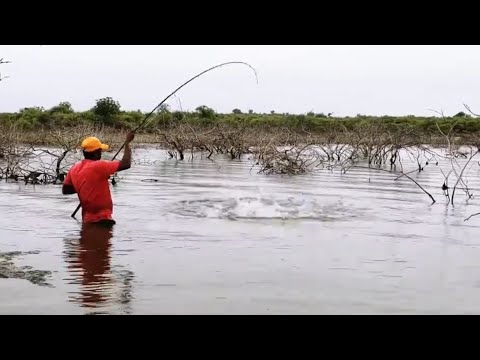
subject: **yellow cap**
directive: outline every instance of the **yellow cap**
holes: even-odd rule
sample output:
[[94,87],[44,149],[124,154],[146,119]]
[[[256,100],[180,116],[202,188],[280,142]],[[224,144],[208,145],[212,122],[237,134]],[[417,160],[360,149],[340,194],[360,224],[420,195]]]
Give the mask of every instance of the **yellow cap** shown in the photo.
[[109,146],[105,144],[102,144],[100,140],[98,138],[94,137],[89,137],[82,141],[81,147],[87,152],[92,152],[98,150],[98,149],[107,150],[109,149]]

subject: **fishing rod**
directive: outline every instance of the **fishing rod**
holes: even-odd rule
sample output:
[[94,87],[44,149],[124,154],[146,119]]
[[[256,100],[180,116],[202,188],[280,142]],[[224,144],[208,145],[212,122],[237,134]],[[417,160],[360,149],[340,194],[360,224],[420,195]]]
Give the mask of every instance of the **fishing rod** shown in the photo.
[[[156,110],[161,106],[172,96],[182,88],[192,81],[206,73],[223,66],[234,64],[240,64],[245,65],[252,69],[255,75],[257,84],[258,84],[258,78],[256,70],[252,66],[245,62],[235,61],[227,62],[219,64],[201,72],[184,83],[176,89],[171,93],[154,108],[132,132],[135,133],[141,128],[147,125],[152,119],[148,120]],[[117,152],[112,159],[112,161],[115,160],[118,155],[125,146],[126,144],[126,140]],[[80,203],[70,217],[74,218],[81,207],[81,203]]]

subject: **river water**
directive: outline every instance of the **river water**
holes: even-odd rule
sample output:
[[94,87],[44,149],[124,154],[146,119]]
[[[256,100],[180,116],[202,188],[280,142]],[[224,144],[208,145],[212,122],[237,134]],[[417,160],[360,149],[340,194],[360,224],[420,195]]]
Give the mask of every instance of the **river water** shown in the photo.
[[[447,206],[441,188],[443,178],[439,169],[432,165],[419,174],[411,174],[438,200],[435,204],[412,182],[405,178],[395,181],[392,174],[365,169],[352,169],[345,174],[327,171],[293,177],[259,175],[250,163],[225,159],[182,161],[168,160],[163,150],[136,150],[138,162],[128,171],[121,174],[119,183],[112,189],[116,224],[111,232],[88,234],[70,215],[77,205],[76,196],[62,196],[61,187],[0,182],[0,314],[451,314],[480,313],[480,216],[464,221],[467,216],[480,210],[480,204],[476,198],[466,203],[464,193],[458,192],[455,207]],[[472,162],[468,185],[474,194],[480,189],[479,164]]]

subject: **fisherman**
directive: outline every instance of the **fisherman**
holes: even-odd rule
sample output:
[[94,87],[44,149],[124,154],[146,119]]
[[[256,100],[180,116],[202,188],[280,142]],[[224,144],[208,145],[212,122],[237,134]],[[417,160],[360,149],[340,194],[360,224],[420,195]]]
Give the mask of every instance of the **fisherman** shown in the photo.
[[108,181],[109,177],[114,173],[129,169],[131,166],[131,150],[130,143],[134,138],[134,132],[127,133],[124,154],[121,161],[111,161],[101,160],[102,152],[108,150],[109,146],[103,143],[96,137],[89,137],[84,140],[81,145],[85,159],[74,165],[69,171],[65,179],[62,190],[63,195],[68,195],[77,193],[82,207],[82,222],[111,225],[116,224],[112,217],[113,211],[113,204]]

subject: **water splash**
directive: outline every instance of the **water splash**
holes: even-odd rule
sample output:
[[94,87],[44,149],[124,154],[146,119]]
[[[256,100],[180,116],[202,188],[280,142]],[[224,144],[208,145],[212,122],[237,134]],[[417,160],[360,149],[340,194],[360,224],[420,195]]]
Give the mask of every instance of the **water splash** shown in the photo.
[[315,199],[310,199],[303,197],[267,197],[263,196],[255,197],[251,197],[247,197],[200,199],[202,200],[186,200],[176,203],[170,211],[174,214],[187,217],[210,218],[214,218],[236,220],[246,219],[255,220],[269,219],[276,220],[306,220],[331,221],[339,219],[346,216],[347,208],[339,201],[332,203],[321,203]]

